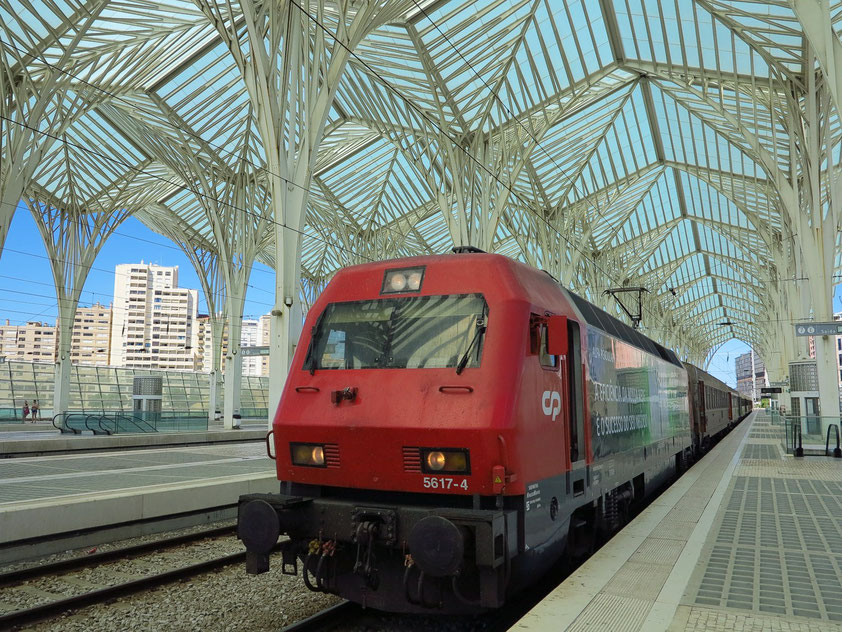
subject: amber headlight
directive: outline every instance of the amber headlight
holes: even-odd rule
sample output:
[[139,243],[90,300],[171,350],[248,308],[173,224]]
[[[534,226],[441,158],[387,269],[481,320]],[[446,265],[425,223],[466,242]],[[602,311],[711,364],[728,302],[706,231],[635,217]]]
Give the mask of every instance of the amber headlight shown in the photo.
[[326,467],[325,461],[324,446],[316,444],[290,443],[292,461],[293,465],[309,466],[314,467]]
[[422,466],[424,471],[428,473],[461,473],[466,474],[470,473],[468,450],[458,449],[424,449],[422,452]]

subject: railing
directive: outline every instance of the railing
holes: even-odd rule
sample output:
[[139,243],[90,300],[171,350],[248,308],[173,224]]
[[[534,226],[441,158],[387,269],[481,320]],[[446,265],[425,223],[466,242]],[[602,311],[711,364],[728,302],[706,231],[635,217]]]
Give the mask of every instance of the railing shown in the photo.
[[268,416],[268,408],[240,408],[240,414],[242,419],[258,419],[265,420]]
[[26,420],[23,417],[23,412],[21,408],[0,408],[0,423],[25,423]]
[[[828,456],[832,456],[835,458],[842,458],[842,447],[840,447],[840,435],[839,426],[835,424],[831,424],[827,429],[827,434],[825,448],[825,454]],[[831,454],[830,446],[831,431],[835,432],[836,445]]]
[[830,447],[830,438],[832,433],[839,433],[840,417],[802,416],[786,416],[786,452],[798,456],[826,456]]
[[151,433],[158,432],[158,429],[148,421],[136,413],[132,414],[119,412],[102,414],[99,419],[99,425],[102,430],[108,434],[133,433]]
[[186,411],[142,412],[100,411],[95,413],[72,411],[55,415],[52,420],[53,426],[65,433],[80,434],[87,431],[97,435],[106,435],[132,433],[177,432],[206,431],[208,427],[208,412],[203,410]]

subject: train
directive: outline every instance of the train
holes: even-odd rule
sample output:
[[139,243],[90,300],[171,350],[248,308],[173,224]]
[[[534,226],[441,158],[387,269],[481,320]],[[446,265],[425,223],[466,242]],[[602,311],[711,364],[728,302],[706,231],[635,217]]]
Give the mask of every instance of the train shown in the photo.
[[700,369],[681,362],[676,354],[557,283],[549,274],[500,255],[460,247],[454,253],[371,263],[340,269],[309,311],[266,445],[278,469],[279,493],[243,495],[239,500],[237,534],[246,547],[246,572],[253,574],[269,571],[270,554],[279,548],[282,573],[301,576],[310,590],[332,593],[384,612],[473,613],[497,608],[563,559],[585,556],[597,540],[619,530],[635,507],[695,460],[751,410],[751,402]]

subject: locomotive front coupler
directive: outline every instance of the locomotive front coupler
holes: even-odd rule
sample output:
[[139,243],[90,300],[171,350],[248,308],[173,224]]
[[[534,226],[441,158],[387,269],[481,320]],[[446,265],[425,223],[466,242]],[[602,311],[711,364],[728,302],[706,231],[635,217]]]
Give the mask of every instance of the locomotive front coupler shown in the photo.
[[[502,593],[494,578],[501,567],[517,554],[520,539],[516,511],[501,509],[474,509],[413,504],[412,494],[407,494],[405,504],[361,503],[357,500],[332,496],[296,496],[285,494],[249,494],[239,498],[238,535],[247,547],[247,573],[262,573],[269,569],[269,552],[283,533],[295,542],[308,542],[323,533],[339,545],[346,543],[354,572],[362,576],[373,590],[377,573],[371,553],[373,545],[402,553],[411,553],[417,567],[429,577],[446,577],[458,575],[466,563],[476,566],[481,578],[483,607],[499,606]],[[292,566],[294,553],[291,549],[284,554],[285,566]]]
[[[296,519],[291,514],[311,502],[311,499],[291,496],[283,496],[276,494],[249,494],[240,497],[238,507],[237,537],[246,545],[246,570],[248,574],[260,574],[269,571],[269,554],[276,544],[281,533],[286,532],[289,524]],[[282,544],[284,574],[298,574],[295,554],[291,546],[291,542],[287,541]]]

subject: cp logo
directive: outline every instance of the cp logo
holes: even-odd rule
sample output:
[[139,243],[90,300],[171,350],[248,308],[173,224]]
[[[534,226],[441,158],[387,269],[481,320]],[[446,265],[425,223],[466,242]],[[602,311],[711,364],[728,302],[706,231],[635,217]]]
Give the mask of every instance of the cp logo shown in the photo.
[[552,417],[552,421],[554,422],[561,409],[561,398],[559,392],[555,391],[544,391],[542,397],[542,407],[544,414]]

